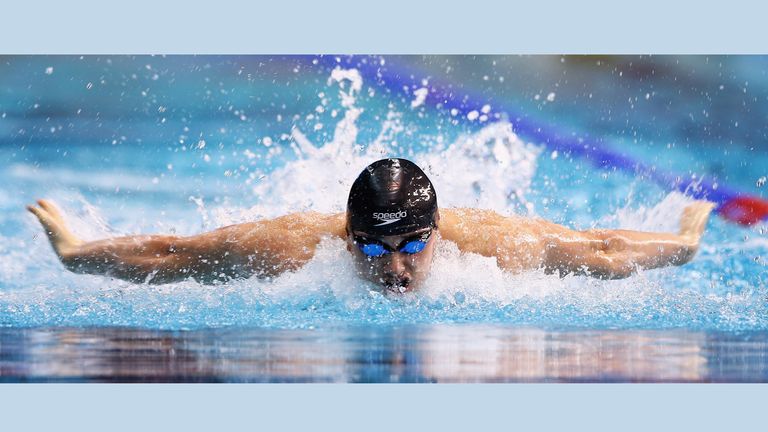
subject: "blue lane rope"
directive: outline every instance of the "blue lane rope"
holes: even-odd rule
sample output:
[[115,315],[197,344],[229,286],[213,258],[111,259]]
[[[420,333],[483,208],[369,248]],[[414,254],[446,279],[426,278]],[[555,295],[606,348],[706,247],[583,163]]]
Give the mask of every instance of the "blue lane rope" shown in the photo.
[[[750,225],[768,219],[768,200],[742,193],[728,186],[703,179],[663,171],[627,156],[604,148],[599,140],[588,137],[562,133],[553,126],[546,126],[527,119],[503,103],[490,97],[481,97],[463,88],[463,84],[455,85],[430,77],[428,87],[429,91],[424,102],[436,108],[451,112],[455,117],[466,118],[472,111],[479,113],[486,104],[496,108],[492,112],[505,115],[511,123],[516,134],[543,145],[550,150],[584,159],[599,168],[620,170],[626,173],[647,178],[669,190],[677,190],[698,199],[706,199],[718,204],[717,213],[731,221],[746,225]],[[325,56],[306,57],[314,64],[320,64],[331,69],[338,67],[356,68],[366,82],[373,82],[393,93],[411,97],[413,90],[423,87],[418,73],[399,66],[391,59],[374,56]]]

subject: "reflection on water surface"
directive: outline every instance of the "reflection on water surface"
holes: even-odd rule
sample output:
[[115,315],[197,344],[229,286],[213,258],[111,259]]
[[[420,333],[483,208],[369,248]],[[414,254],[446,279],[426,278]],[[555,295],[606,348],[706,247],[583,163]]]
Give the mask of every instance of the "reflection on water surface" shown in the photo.
[[191,331],[166,331],[126,328],[62,328],[0,329],[0,380],[7,382],[30,381],[121,382],[635,382],[768,382],[768,332],[733,333],[699,332],[668,330],[582,330],[562,331],[482,325],[432,325],[387,328],[333,328],[310,330],[277,330],[232,328]]

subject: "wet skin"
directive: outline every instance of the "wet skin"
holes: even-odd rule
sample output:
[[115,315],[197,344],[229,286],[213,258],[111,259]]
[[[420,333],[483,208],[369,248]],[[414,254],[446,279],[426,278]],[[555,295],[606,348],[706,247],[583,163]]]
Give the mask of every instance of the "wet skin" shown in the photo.
[[321,240],[328,237],[345,239],[361,276],[394,292],[410,291],[422,284],[430,271],[436,241],[454,242],[460,251],[495,258],[500,268],[515,273],[536,269],[558,274],[581,274],[604,279],[626,278],[640,270],[683,264],[694,258],[714,204],[703,201],[692,202],[682,212],[679,231],[675,233],[655,233],[625,230],[594,229],[578,231],[540,219],[504,216],[492,211],[479,209],[441,209],[438,225],[423,250],[415,254],[399,252],[402,242],[419,231],[400,236],[386,236],[376,239],[395,251],[377,258],[367,257],[354,242],[354,235],[366,235],[362,232],[349,233],[344,214],[296,213],[272,219],[233,225],[191,236],[145,235],[119,237],[85,242],[69,231],[62,215],[53,203],[47,200],[41,200],[27,207],[39,220],[54,250],[66,268],[76,273],[105,275],[139,283],[163,284],[192,278],[204,283],[222,282],[233,278],[274,277],[299,268],[312,259]]
[[[429,274],[431,267],[438,235],[438,229],[426,228],[402,235],[377,237],[369,235],[361,231],[355,231],[347,236],[347,249],[352,253],[358,273],[361,277],[374,283],[384,286],[386,290],[396,293],[402,293],[416,289],[422,284]],[[389,246],[393,251],[379,257],[370,257],[363,253],[355,242],[354,236],[374,239]],[[413,254],[398,251],[399,246],[406,240],[416,238],[431,230],[432,232],[423,251]]]

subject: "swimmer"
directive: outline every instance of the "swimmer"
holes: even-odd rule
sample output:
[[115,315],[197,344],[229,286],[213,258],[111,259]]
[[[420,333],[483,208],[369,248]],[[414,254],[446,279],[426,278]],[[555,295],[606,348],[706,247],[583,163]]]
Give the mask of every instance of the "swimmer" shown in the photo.
[[139,235],[84,242],[69,231],[61,214],[49,199],[27,207],[41,223],[55,252],[66,268],[76,273],[105,275],[139,283],[163,284],[190,278],[206,283],[253,276],[272,277],[300,268],[312,258],[320,241],[327,237],[344,239],[360,276],[382,286],[385,290],[400,293],[416,289],[428,276],[437,242],[454,242],[462,252],[495,258],[500,268],[512,272],[541,269],[549,273],[586,275],[607,279],[625,278],[639,270],[688,263],[694,256],[714,204],[704,201],[696,201],[683,210],[678,234],[596,229],[577,231],[540,219],[501,215],[493,211],[467,208],[438,209],[436,193],[431,182],[419,167],[406,159],[382,159],[366,167],[351,186],[346,213],[324,214],[311,212],[291,214],[273,219],[233,225],[195,236]]

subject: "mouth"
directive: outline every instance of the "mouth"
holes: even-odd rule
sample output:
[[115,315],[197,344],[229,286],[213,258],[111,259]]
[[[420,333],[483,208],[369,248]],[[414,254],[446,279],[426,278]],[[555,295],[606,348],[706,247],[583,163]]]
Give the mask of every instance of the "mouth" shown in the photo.
[[386,288],[387,291],[392,293],[401,294],[405,293],[407,291],[407,287],[400,285],[387,285]]
[[394,281],[382,281],[386,291],[398,294],[403,294],[409,290],[410,280],[396,280]]

